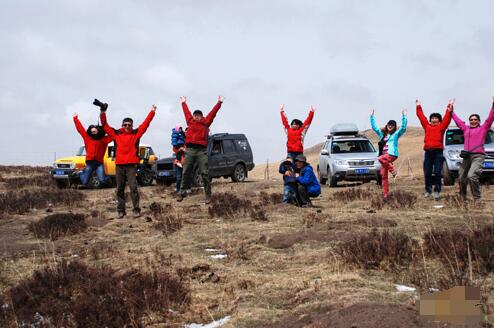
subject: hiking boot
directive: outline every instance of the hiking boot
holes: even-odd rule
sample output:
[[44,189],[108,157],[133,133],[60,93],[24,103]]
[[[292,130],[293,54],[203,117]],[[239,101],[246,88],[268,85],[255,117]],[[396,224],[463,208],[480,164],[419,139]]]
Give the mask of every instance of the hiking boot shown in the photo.
[[424,191],[424,198],[429,198],[431,196],[431,192],[426,191],[425,193]]
[[391,172],[392,177],[395,178],[396,178],[397,174],[397,173],[398,172],[395,171]]
[[123,219],[123,217],[127,214],[124,212],[118,212],[117,215],[118,220],[119,219]]
[[138,218],[142,215],[141,214],[140,210],[133,210],[133,216],[134,218]]
[[178,195],[176,200],[179,202],[183,201],[184,197],[185,196],[181,193],[179,194]]
[[438,192],[434,192],[433,196],[434,200],[438,201],[439,199],[440,201],[440,193]]
[[205,204],[210,204],[211,202],[211,196],[206,196],[205,199]]

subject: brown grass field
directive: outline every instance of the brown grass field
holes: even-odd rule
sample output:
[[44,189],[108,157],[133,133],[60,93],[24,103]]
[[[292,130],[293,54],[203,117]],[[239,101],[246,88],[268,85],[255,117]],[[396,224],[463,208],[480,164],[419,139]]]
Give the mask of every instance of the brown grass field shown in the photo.
[[[494,311],[494,186],[483,186],[484,207],[458,203],[455,197],[458,186],[444,187],[443,200],[436,202],[422,199],[423,185],[421,171],[422,137],[420,128],[412,128],[400,141],[401,160],[410,157],[414,176],[409,176],[405,164],[389,189],[397,192],[388,204],[382,203],[380,190],[375,183],[341,185],[336,188],[323,187],[322,195],[314,201],[314,207],[305,209],[281,204],[282,183],[275,163],[270,166],[270,180],[264,180],[265,165],[258,166],[251,174],[247,182],[235,184],[223,179],[213,181],[213,203],[207,207],[200,191],[180,203],[175,202],[172,188],[157,186],[140,188],[143,217],[116,219],[114,190],[57,190],[49,182],[48,169],[0,167],[0,285],[0,326],[67,327],[101,326],[116,327],[181,327],[189,323],[206,323],[228,316],[232,318],[223,327],[455,327],[447,324],[429,323],[420,318],[415,308],[418,292],[398,292],[393,284],[403,284],[424,292],[430,288],[445,289],[458,285],[467,284],[481,287],[485,320],[494,322],[487,314]],[[315,167],[319,149],[316,145],[306,152]],[[26,199],[41,198],[28,204],[27,210],[16,211],[16,206],[26,207]],[[227,254],[225,259],[212,259],[212,254]]]

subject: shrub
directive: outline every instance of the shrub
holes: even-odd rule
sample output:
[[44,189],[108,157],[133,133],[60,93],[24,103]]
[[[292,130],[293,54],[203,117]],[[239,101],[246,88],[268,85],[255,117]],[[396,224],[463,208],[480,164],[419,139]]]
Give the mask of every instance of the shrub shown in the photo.
[[260,205],[255,205],[250,209],[249,214],[249,216],[255,221],[268,221],[268,220],[265,209]]
[[55,214],[49,215],[44,218],[32,223],[28,225],[29,230],[33,232],[36,237],[49,238],[55,240],[62,236],[76,234],[86,230],[88,226],[85,221],[85,217],[83,214],[63,213],[59,213]]
[[374,194],[371,200],[371,207],[379,210],[386,206],[393,209],[413,209],[417,201],[417,195],[414,193],[403,191],[398,190],[391,193],[388,198],[384,198],[380,195]]
[[0,194],[0,212],[23,214],[34,208],[38,208],[39,209],[48,207],[49,204],[56,205],[62,204],[70,207],[82,201],[87,197],[81,192],[76,190],[68,189],[58,190],[60,189],[40,189],[32,190],[21,190],[19,191]]
[[155,220],[156,221],[153,225],[154,228],[160,231],[167,236],[170,234],[179,230],[183,227],[183,222],[179,216],[174,212],[171,204],[162,205],[156,202],[150,204],[150,209]]
[[175,309],[190,304],[190,290],[178,280],[163,272],[146,273],[135,270],[119,273],[110,267],[92,268],[80,262],[68,263],[64,261],[53,268],[46,268],[35,272],[33,276],[22,281],[16,286],[10,288],[0,298],[0,302],[3,306],[0,310],[0,327],[18,327],[20,322],[27,327],[144,327],[143,319],[145,314],[150,311],[160,312],[165,318],[172,304]]
[[369,234],[356,235],[342,243],[337,247],[337,251],[347,263],[354,264],[363,268],[389,268],[393,270],[398,269],[400,266],[407,265],[413,261],[415,257],[418,244],[418,242],[401,232],[391,232],[387,230],[380,231],[373,229]]
[[50,175],[47,173],[43,175],[39,175],[39,174],[27,177],[25,176],[8,178],[4,178],[3,181],[7,189],[18,189],[26,187],[30,187],[34,186],[39,187],[46,187],[55,186],[53,180]]
[[268,193],[264,191],[259,192],[259,196],[260,204],[265,205],[278,204],[282,202],[283,196],[282,194],[274,193]]
[[208,209],[208,212],[211,218],[220,217],[229,219],[233,219],[236,215],[241,214],[249,213],[253,205],[251,201],[247,199],[242,199],[232,194],[224,193],[214,194],[211,198],[211,205]]
[[348,188],[341,191],[336,192],[332,195],[333,200],[346,203],[348,202],[352,202],[358,200],[363,200],[367,199],[371,197],[375,191],[371,191],[370,189],[354,188],[355,187],[351,188]]

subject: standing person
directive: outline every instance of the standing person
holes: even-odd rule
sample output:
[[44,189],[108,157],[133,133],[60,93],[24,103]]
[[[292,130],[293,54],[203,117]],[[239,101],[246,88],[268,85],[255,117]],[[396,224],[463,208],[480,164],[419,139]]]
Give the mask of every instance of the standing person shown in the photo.
[[101,120],[104,124],[104,131],[115,140],[115,156],[117,189],[116,193],[117,199],[117,217],[122,218],[126,215],[125,200],[125,187],[128,182],[133,206],[133,214],[134,218],[140,217],[141,211],[139,204],[139,195],[136,177],[136,165],[140,163],[139,154],[139,145],[140,139],[146,131],[155,115],[157,107],[153,104],[146,118],[137,129],[133,129],[133,119],[128,117],[123,119],[122,126],[120,129],[116,130],[109,126],[106,120],[106,113],[102,111],[100,115]]
[[449,109],[452,113],[452,117],[458,127],[463,131],[464,137],[464,150],[461,155],[463,159],[459,172],[460,196],[463,200],[466,200],[467,194],[467,186],[469,183],[473,197],[475,201],[480,201],[481,197],[480,182],[480,178],[484,161],[486,156],[484,146],[486,136],[491,127],[494,120],[494,96],[492,99],[493,102],[492,107],[487,118],[481,126],[480,116],[477,114],[471,114],[469,117],[469,127],[457,116],[452,107]]
[[172,147],[176,157],[173,162],[175,170],[176,184],[176,190],[177,194],[180,190],[180,187],[182,179],[183,164],[185,149],[185,133],[182,128],[181,124],[177,124],[175,128],[172,129],[171,140]]
[[283,175],[284,188],[283,191],[283,198],[282,202],[286,204],[293,203],[297,203],[297,179],[295,175],[295,169],[292,157],[288,157],[280,163],[279,169],[279,173]]
[[316,176],[315,175],[312,167],[307,161],[305,156],[301,154],[296,156],[295,162],[298,173],[296,174],[298,186],[297,190],[299,206],[304,207],[311,207],[312,205],[310,198],[317,197],[321,194],[321,188]]
[[105,175],[104,166],[104,157],[108,144],[114,139],[108,135],[106,137],[104,132],[100,126],[90,125],[86,131],[78,118],[78,113],[73,113],[73,120],[77,130],[82,137],[83,138],[86,152],[86,166],[79,177],[83,186],[87,186],[95,170],[101,187],[105,186],[109,183],[110,179],[109,177]]
[[182,96],[180,98],[184,114],[187,124],[185,158],[183,166],[183,173],[180,191],[177,201],[182,201],[186,194],[187,189],[190,188],[194,173],[194,169],[197,162],[197,168],[202,177],[205,193],[205,203],[209,205],[211,196],[211,183],[208,170],[208,155],[207,151],[209,132],[209,128],[212,123],[224,100],[224,96],[219,96],[216,104],[205,118],[201,110],[196,110],[191,114],[186,101],[186,97]]
[[380,173],[382,178],[382,185],[384,198],[389,197],[389,191],[388,172],[395,176],[396,174],[393,163],[398,157],[398,140],[405,132],[407,123],[406,110],[402,110],[402,125],[398,130],[396,120],[389,120],[385,128],[379,129],[375,121],[374,114],[374,110],[372,110],[370,120],[372,128],[380,139],[379,144],[379,151],[380,155],[378,158],[381,165],[381,169]]
[[311,104],[309,114],[304,123],[297,119],[293,119],[289,126],[288,121],[284,109],[284,104],[282,104],[280,108],[280,112],[283,126],[287,135],[287,155],[293,159],[295,159],[297,155],[302,154],[304,149],[303,146],[304,138],[308,130],[313,119],[316,108]]
[[[444,117],[443,119],[440,113],[431,113],[428,121],[424,114],[420,101],[416,99],[416,114],[425,132],[424,139],[424,160],[425,190],[424,197],[429,198],[432,193],[432,185],[434,181],[434,192],[433,197],[436,201],[440,199],[442,172],[442,167],[444,160],[443,152],[444,146],[444,134],[451,121],[451,113],[448,108],[453,107],[454,101],[449,100]],[[434,180],[432,174],[434,171]]]

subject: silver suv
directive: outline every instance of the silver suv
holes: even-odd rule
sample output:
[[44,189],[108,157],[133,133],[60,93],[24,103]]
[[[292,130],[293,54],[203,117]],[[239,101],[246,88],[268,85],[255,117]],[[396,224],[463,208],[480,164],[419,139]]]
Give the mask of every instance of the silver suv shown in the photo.
[[[444,185],[454,185],[455,181],[459,175],[459,169],[463,160],[459,156],[460,152],[464,147],[464,139],[463,132],[458,128],[450,128],[445,132],[444,143],[445,145],[443,153],[445,160],[443,164],[442,173],[443,181]],[[494,131],[490,130],[486,137],[485,144],[486,158],[484,162],[482,176],[483,179],[494,177]]]
[[381,167],[378,158],[378,153],[368,138],[359,134],[358,127],[354,124],[337,124],[331,128],[330,133],[322,147],[317,168],[319,179],[321,184],[326,184],[328,180],[330,187],[335,187],[338,181],[367,181],[379,179],[379,171]]

